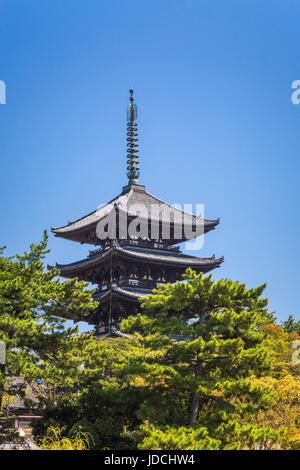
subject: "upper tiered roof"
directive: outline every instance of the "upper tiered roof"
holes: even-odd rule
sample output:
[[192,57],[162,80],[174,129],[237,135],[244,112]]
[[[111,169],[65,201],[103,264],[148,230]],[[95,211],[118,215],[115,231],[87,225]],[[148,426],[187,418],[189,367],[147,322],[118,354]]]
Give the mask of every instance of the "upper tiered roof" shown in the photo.
[[[141,219],[146,218],[149,226],[149,236],[151,232],[151,224],[159,224],[160,230],[159,229],[160,237],[168,246],[188,240],[182,229],[182,237],[178,238],[174,237],[174,226],[185,223],[194,228],[198,227],[194,234],[193,238],[214,229],[219,223],[219,219],[210,220],[202,218],[201,216],[195,216],[176,208],[147,192],[144,186],[138,185],[129,185],[123,189],[122,193],[108,203],[85,216],[64,226],[51,229],[55,236],[72,240],[84,243],[88,243],[96,245],[101,243],[96,234],[97,224],[105,219],[110,214],[116,211],[117,227],[118,230],[120,214],[123,211],[123,216],[126,215],[128,224],[137,217],[137,205],[141,205],[146,209],[141,215]],[[170,220],[170,239],[164,239],[162,232],[162,224],[167,224]],[[159,219],[155,214],[154,206],[159,207],[160,212]]]
[[[120,231],[120,221],[126,217],[127,228],[131,222],[139,216],[139,220],[148,223],[148,231],[138,238],[144,240],[157,240],[169,246],[194,238],[213,229],[219,223],[219,219],[209,220],[197,215],[190,214],[154,196],[146,191],[145,187],[139,184],[139,178],[140,172],[139,168],[137,114],[137,109],[133,97],[133,90],[130,90],[130,103],[127,110],[127,167],[128,185],[124,187],[122,192],[108,203],[98,208],[92,212],[64,226],[51,228],[55,236],[75,241],[97,245],[105,244],[97,234],[97,227],[99,223],[104,222],[109,215],[116,215],[116,232],[115,239],[134,239],[128,235],[124,236],[124,223]],[[170,227],[170,235],[165,235],[165,228],[168,223]],[[153,237],[152,227],[156,226],[156,237]],[[138,214],[136,206],[142,206],[143,210]],[[180,226],[182,230],[178,230]]]

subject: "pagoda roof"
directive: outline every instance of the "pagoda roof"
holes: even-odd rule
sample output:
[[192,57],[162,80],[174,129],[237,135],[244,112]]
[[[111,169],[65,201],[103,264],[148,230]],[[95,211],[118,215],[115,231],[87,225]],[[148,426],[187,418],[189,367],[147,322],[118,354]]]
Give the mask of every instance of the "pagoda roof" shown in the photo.
[[204,273],[220,266],[219,265],[223,262],[224,258],[215,258],[214,256],[209,258],[200,258],[172,251],[132,246],[119,246],[116,242],[112,246],[105,248],[98,253],[87,258],[68,264],[56,264],[56,266],[60,271],[62,276],[67,277],[73,277],[94,267],[103,265],[113,256],[118,256],[124,259],[128,259],[132,261],[149,262],[152,264],[175,266],[185,268],[190,267],[203,270]]
[[110,337],[114,338],[119,337],[128,339],[129,338],[133,338],[133,335],[128,334],[124,333],[118,329],[112,326],[110,329],[110,331],[105,331],[109,329],[104,327],[97,328],[98,331],[96,333],[96,339],[99,341],[105,340],[106,338]]
[[[141,205],[147,210],[149,222],[170,223],[175,226],[184,222],[192,226],[197,226],[201,228],[195,236],[205,233],[215,228],[219,223],[219,219],[210,220],[189,213],[181,210],[163,201],[147,192],[144,186],[138,185],[130,185],[123,188],[123,192],[106,204],[101,206],[91,213],[80,218],[61,227],[51,228],[51,230],[56,236],[84,243],[90,243],[96,245],[101,243],[97,237],[96,232],[96,228],[97,224],[115,210],[122,211],[126,214],[129,221],[137,217],[136,209],[137,205]],[[161,211],[158,219],[150,218],[152,205],[159,205]],[[167,244],[172,245],[187,240],[184,236],[179,240],[172,239],[164,240]],[[171,213],[171,218],[168,214]]]
[[145,289],[131,286],[125,287],[121,287],[113,284],[112,289],[108,289],[103,292],[98,292],[93,295],[94,300],[100,302],[110,297],[111,292],[113,296],[116,296],[130,300],[137,300],[140,298],[145,297],[150,294],[153,294],[153,291],[150,289]]

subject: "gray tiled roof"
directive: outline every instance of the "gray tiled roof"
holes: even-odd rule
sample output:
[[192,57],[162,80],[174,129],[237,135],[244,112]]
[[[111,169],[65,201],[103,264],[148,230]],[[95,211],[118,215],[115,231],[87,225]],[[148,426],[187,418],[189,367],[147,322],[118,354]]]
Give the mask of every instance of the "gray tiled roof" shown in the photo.
[[117,206],[119,210],[125,211],[129,217],[132,216],[136,216],[136,212],[131,209],[133,205],[142,204],[147,210],[150,217],[151,206],[159,204],[162,209],[166,209],[166,213],[170,209],[174,212],[175,222],[180,223],[184,217],[188,216],[191,223],[195,224],[201,221],[204,226],[211,229],[219,223],[219,219],[212,220],[204,219],[199,216],[188,214],[188,213],[175,208],[172,205],[165,202],[147,192],[143,186],[134,185],[129,187],[122,193],[105,205],[99,206],[96,210],[85,216],[75,221],[71,222],[64,226],[50,229],[57,235],[67,235],[73,232],[79,231],[82,229],[88,228],[96,224],[106,216],[111,211]]
[[[121,296],[136,299],[143,297],[145,297],[150,294],[153,293],[151,289],[146,289],[135,287],[125,287],[113,286],[112,289],[112,294],[117,294]],[[95,294],[94,294],[93,298],[97,301],[102,300],[108,296],[109,296],[111,292],[109,288],[106,291]]]
[[106,249],[95,255],[76,262],[64,265],[58,264],[55,266],[63,273],[71,272],[75,270],[83,270],[98,265],[107,259],[110,259],[112,253],[117,253],[122,257],[126,257],[132,259],[138,259],[142,261],[147,261],[156,262],[159,264],[164,263],[182,266],[200,267],[217,266],[223,262],[223,257],[219,258],[204,258],[194,257],[180,253],[173,252],[173,251],[135,247],[130,246],[128,247],[121,247],[116,244],[115,246]]

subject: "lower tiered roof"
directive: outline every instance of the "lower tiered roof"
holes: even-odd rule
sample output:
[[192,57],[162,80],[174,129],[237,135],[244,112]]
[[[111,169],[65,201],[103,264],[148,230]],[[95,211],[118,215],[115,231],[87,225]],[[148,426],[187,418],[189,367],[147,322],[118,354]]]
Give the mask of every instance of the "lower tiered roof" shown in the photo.
[[131,287],[129,286],[125,287],[121,287],[114,284],[111,289],[108,289],[103,292],[96,291],[93,297],[95,301],[105,301],[111,295],[119,297],[124,299],[135,300],[145,297],[150,294],[153,293],[151,289],[145,289],[137,287]]
[[116,243],[111,246],[101,250],[92,256],[69,264],[55,264],[60,271],[62,276],[71,278],[77,275],[80,279],[84,273],[92,268],[106,264],[112,257],[122,259],[133,262],[151,262],[152,265],[159,265],[164,266],[177,267],[185,269],[189,267],[206,272],[220,266],[224,259],[223,257],[219,258],[212,257],[208,258],[203,258],[195,257],[169,250],[163,250],[143,247],[121,246]]

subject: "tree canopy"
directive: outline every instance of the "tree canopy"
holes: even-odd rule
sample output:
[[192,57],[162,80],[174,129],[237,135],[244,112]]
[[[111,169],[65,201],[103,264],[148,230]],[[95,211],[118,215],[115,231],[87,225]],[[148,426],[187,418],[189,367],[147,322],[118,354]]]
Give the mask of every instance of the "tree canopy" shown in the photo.
[[1,395],[4,384],[9,395],[9,380],[15,377],[22,378],[25,384],[34,384],[39,377],[49,386],[63,386],[65,391],[57,395],[57,405],[47,399],[43,419],[35,425],[35,435],[41,438],[54,429],[62,438],[58,444],[75,442],[77,436],[91,436],[86,446],[95,448],[126,449],[272,449],[276,448],[299,449],[300,391],[299,365],[291,361],[293,341],[300,339],[296,321],[291,317],[281,326],[276,324],[274,316],[268,311],[268,301],[263,296],[265,285],[250,289],[245,284],[227,279],[214,281],[211,275],[206,276],[187,269],[182,282],[163,285],[152,294],[141,300],[141,313],[123,321],[121,328],[130,334],[130,338],[96,338],[91,334],[80,334],[77,327],[66,328],[65,319],[72,317],[75,321],[90,313],[97,305],[87,284],[76,279],[61,282],[58,269],[44,270],[44,260],[47,253],[47,232],[40,243],[31,245],[28,252],[21,256],[5,257],[3,248],[0,257],[0,339],[5,341],[7,348],[6,378],[1,374]]
[[30,245],[30,251],[14,257],[5,257],[3,248],[1,249],[0,264],[0,339],[4,341],[6,345],[7,354],[6,375],[10,377],[20,377],[29,382],[42,378],[50,385],[72,385],[78,378],[79,366],[82,362],[81,352],[87,347],[92,335],[79,335],[77,327],[66,328],[64,319],[72,317],[76,320],[79,316],[86,315],[97,306],[91,295],[93,291],[87,289],[87,284],[73,279],[66,281],[61,281],[58,277],[59,273],[58,269],[44,270],[43,260],[48,252],[47,247],[48,234],[44,232],[43,240],[39,243]]
[[[268,322],[273,321],[273,316],[267,311],[267,299],[261,298],[265,285],[250,290],[243,284],[228,279],[213,281],[212,276],[206,276],[187,270],[183,282],[161,286],[156,292],[141,301],[143,313],[123,321],[122,326],[126,332],[135,333],[143,349],[143,356],[130,359],[125,367],[128,374],[135,378],[135,387],[144,389],[144,397],[136,413],[148,424],[143,426],[146,441],[141,440],[141,447],[152,445],[157,448],[159,436],[169,442],[170,432],[174,433],[173,442],[177,435],[182,433],[182,426],[186,426],[187,436],[203,435],[214,448],[226,449],[241,448],[254,448],[262,443],[279,441],[282,433],[267,426],[261,426],[244,421],[258,412],[269,408],[276,402],[276,394],[271,388],[260,383],[254,383],[252,378],[269,375],[272,368],[264,335],[260,328]],[[152,428],[153,443],[148,435]],[[191,425],[196,432],[191,433]]]

